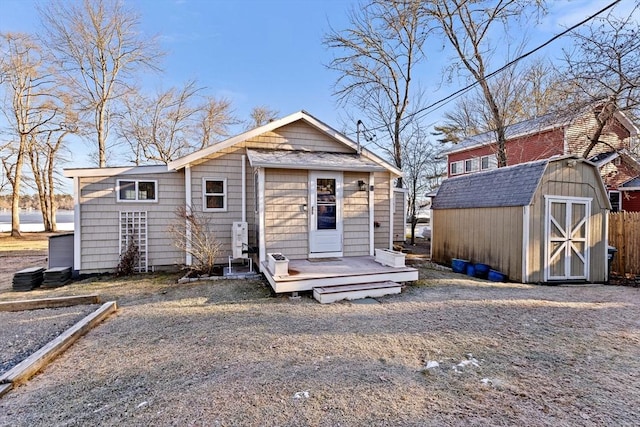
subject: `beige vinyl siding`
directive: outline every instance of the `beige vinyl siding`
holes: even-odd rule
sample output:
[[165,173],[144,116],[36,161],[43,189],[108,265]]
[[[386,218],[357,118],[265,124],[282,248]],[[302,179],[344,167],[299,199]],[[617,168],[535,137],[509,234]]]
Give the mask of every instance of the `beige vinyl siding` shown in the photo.
[[[578,119],[566,128],[565,135],[568,147],[568,152],[564,154],[575,154],[581,156],[590,143],[589,140],[594,134],[594,130],[597,126],[596,118],[591,113]],[[624,140],[606,127],[598,140],[606,144],[597,144],[590,153],[589,157],[595,156],[601,153],[612,151],[612,147],[619,149],[624,147]]]
[[279,252],[284,254],[290,259],[306,259],[308,255],[308,216],[304,206],[308,204],[308,171],[277,169],[266,169],[265,174],[265,229],[266,249],[267,253]]
[[378,227],[374,228],[374,244],[375,248],[389,248],[390,228],[391,215],[390,210],[390,189],[391,183],[390,174],[386,172],[376,172],[374,175],[374,199],[375,203],[374,216],[374,221],[381,225]]
[[369,173],[354,173],[344,172],[343,197],[343,231],[344,235],[343,239],[344,245],[343,252],[344,256],[364,256],[369,255],[369,218],[368,201],[369,191],[359,191],[358,181],[365,181],[368,189]]
[[336,141],[303,121],[298,121],[269,132],[265,133],[251,139],[246,142],[246,147],[250,148],[292,150],[317,151],[333,152],[353,153],[354,150]]
[[544,281],[544,258],[545,232],[545,202],[544,195],[587,198],[592,198],[588,237],[590,244],[590,281],[604,281],[607,267],[607,262],[604,256],[605,252],[606,232],[604,225],[605,218],[606,200],[600,189],[599,175],[595,173],[593,168],[583,163],[579,163],[573,168],[566,167],[565,162],[550,162],[539,187],[534,197],[534,202],[530,211],[530,229],[529,233],[531,237],[529,245],[529,282],[535,283]]
[[[221,151],[204,162],[192,167],[191,174],[192,198],[192,208],[199,213],[210,219],[215,237],[222,245],[222,252],[216,262],[220,263],[226,262],[231,254],[231,233],[233,222],[242,221],[242,163],[245,152],[244,148],[238,145]],[[203,178],[226,179],[226,212],[203,212]],[[245,156],[246,200],[246,220],[248,224],[248,234],[249,246],[256,246],[255,229],[255,219],[254,174]]]
[[[146,211],[148,216],[147,220],[148,242],[148,265],[152,267],[171,266],[184,263],[184,253],[175,248],[172,238],[168,231],[169,226],[175,219],[175,210],[177,206],[184,205],[184,197],[183,172],[175,173],[82,178],[80,183],[81,239],[81,272],[113,271],[119,262],[119,211]],[[117,202],[116,187],[118,180],[157,180],[157,202]]]
[[469,260],[475,263],[484,263],[507,274],[511,280],[520,281],[522,276],[522,227],[523,207],[501,207],[499,208],[452,209],[435,210],[432,213],[432,232],[433,250],[432,259],[437,262],[450,264],[452,258],[460,258]]
[[406,224],[405,220],[406,212],[405,206],[406,194],[404,191],[400,191],[394,190],[394,203],[393,222],[394,220],[393,233],[394,234],[393,241],[396,242],[404,242],[406,239],[406,233],[405,228]]

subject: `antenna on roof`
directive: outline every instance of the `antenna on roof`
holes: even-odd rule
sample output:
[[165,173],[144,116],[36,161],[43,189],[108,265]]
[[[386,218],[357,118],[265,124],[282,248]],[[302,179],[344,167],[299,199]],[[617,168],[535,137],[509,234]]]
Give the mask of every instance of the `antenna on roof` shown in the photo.
[[357,154],[360,155],[361,153],[360,132],[361,132],[360,128],[362,125],[362,132],[364,137],[367,142],[371,142],[375,138],[375,134],[367,130],[362,121],[358,119],[357,124]]

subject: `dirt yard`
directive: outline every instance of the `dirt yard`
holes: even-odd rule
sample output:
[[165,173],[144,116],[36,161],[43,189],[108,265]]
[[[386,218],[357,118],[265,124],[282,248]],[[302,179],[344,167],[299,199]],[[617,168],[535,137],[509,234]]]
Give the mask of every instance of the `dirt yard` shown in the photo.
[[16,272],[29,267],[47,267],[47,258],[48,236],[52,234],[42,233],[24,233],[22,238],[18,239],[10,237],[9,233],[0,233],[0,292],[10,291],[12,287],[12,282],[13,276]]
[[[417,284],[406,287],[400,295],[380,299],[320,305],[306,295],[299,300],[273,296],[262,281],[223,281],[177,285],[175,276],[147,276],[126,280],[100,279],[51,290],[30,292],[30,297],[94,292],[119,301],[120,311],[87,334],[37,376],[0,399],[0,425],[24,426],[55,425],[240,425],[316,426],[541,425],[565,426],[640,425],[640,289],[597,285],[544,287],[492,283],[425,267]],[[1,300],[16,298],[15,292],[0,293]]]

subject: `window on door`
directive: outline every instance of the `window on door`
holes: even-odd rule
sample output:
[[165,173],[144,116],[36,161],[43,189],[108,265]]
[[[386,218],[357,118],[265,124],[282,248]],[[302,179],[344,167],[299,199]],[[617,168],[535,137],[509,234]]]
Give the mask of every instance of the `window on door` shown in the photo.
[[320,230],[336,229],[337,223],[336,194],[336,180],[328,178],[317,178],[317,229]]

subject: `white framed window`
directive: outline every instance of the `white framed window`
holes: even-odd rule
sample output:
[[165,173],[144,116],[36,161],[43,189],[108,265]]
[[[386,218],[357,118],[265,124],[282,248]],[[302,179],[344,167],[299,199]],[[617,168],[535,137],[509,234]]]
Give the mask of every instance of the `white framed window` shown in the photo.
[[455,175],[462,174],[463,172],[463,161],[459,161],[455,162],[450,163],[450,175]]
[[479,169],[479,159],[477,158],[471,158],[473,159],[469,159],[465,160],[464,165],[464,172],[466,173],[477,172]]
[[158,202],[157,181],[155,180],[127,180],[123,179],[121,180],[117,180],[117,202]]
[[225,212],[227,209],[227,182],[226,178],[209,178],[205,177],[202,182],[203,194],[203,211],[208,212]]
[[482,156],[480,160],[480,169],[483,170],[495,169],[497,166],[497,159],[495,155],[488,155],[486,156]]

